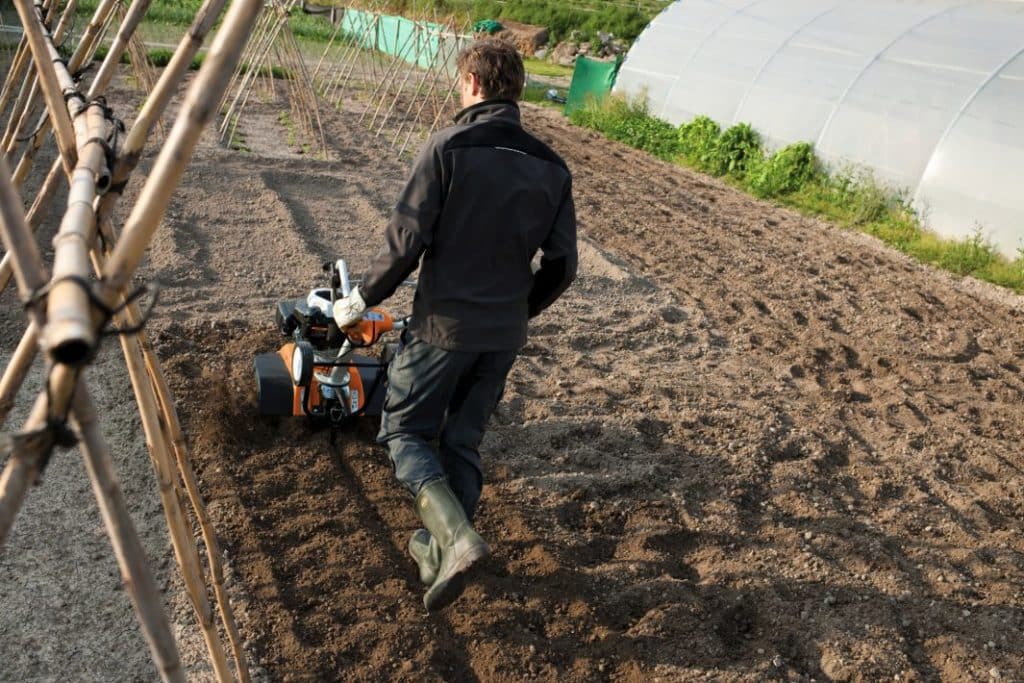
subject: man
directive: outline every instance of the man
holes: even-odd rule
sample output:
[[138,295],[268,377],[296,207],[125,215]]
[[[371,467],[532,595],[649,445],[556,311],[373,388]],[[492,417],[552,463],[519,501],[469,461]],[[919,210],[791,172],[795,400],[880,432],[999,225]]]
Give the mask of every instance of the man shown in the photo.
[[[361,284],[334,306],[334,318],[342,329],[358,321],[365,309],[386,299],[420,265],[411,323],[403,347],[389,367],[388,386],[378,442],[387,445],[397,478],[414,496],[417,513],[426,528],[415,531],[408,547],[428,588],[423,601],[428,610],[442,609],[461,594],[467,573],[491,552],[471,524],[483,484],[479,447],[489,419],[502,395],[507,375],[527,335],[527,321],[553,303],[574,278],[577,265],[576,225],[570,172],[558,155],[522,129],[517,101],[526,80],[523,64],[513,45],[488,38],[465,48],[456,59],[463,107],[452,126],[433,134],[413,165],[412,175],[385,229],[385,246],[373,261]],[[530,263],[539,249],[542,258],[535,274]]]

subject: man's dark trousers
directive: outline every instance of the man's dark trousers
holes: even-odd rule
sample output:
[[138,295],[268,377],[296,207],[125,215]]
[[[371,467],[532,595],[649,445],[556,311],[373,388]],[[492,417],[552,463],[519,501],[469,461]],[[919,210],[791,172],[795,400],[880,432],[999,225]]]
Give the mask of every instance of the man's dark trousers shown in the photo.
[[388,387],[378,441],[388,447],[397,478],[415,497],[426,482],[447,477],[450,487],[462,504],[468,518],[472,520],[480,496],[483,482],[481,462],[478,450],[488,422],[503,394],[506,378],[517,355],[517,351],[449,351],[430,344],[407,332],[403,347],[388,368]]

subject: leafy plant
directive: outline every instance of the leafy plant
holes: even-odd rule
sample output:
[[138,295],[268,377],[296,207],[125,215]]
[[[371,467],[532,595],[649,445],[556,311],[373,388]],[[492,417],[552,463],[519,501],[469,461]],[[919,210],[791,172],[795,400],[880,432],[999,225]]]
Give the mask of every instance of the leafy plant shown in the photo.
[[689,164],[700,170],[710,171],[714,165],[718,139],[721,133],[720,126],[707,116],[699,116],[689,122],[679,126],[678,135],[680,152]]
[[820,173],[820,166],[814,154],[813,146],[806,142],[797,142],[789,145],[777,151],[761,163],[747,170],[746,186],[756,195],[764,198],[775,197],[791,193],[801,188]]
[[742,178],[745,174],[748,167],[760,160],[763,156],[759,135],[748,123],[741,123],[733,126],[721,133],[716,141],[714,151],[714,162],[711,170],[714,175],[724,175],[728,174]]

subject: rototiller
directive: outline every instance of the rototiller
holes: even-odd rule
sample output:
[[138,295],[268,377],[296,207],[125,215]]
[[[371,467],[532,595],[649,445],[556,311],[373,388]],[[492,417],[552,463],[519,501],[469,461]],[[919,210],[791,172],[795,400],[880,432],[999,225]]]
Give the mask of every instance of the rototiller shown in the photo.
[[259,354],[254,361],[257,385],[259,414],[269,416],[306,416],[336,427],[357,416],[380,416],[384,400],[387,365],[398,349],[399,343],[386,343],[376,357],[356,352],[376,345],[388,331],[405,329],[409,318],[396,319],[379,307],[367,310],[358,324],[346,330],[339,329],[332,316],[333,302],[349,294],[352,285],[345,261],[340,259],[323,267],[330,274],[330,287],[314,289],[304,298],[278,302],[275,319],[283,336],[290,340],[274,352]]

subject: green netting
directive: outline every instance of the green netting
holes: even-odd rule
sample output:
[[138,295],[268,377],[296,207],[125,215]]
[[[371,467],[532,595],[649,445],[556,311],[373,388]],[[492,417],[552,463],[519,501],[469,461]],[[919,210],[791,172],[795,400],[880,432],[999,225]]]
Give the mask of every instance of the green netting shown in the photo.
[[613,61],[600,61],[582,56],[578,56],[576,60],[572,79],[566,100],[565,113],[568,114],[584,105],[588,98],[593,98],[600,101],[610,92],[622,61],[621,55]]
[[[347,9],[341,20],[343,33],[353,39],[358,40],[364,49],[375,49],[426,69],[435,64],[441,45],[441,35],[446,30],[444,26],[427,22],[416,22],[399,16],[387,15],[377,15],[371,12]],[[417,23],[422,30],[417,31]]]

